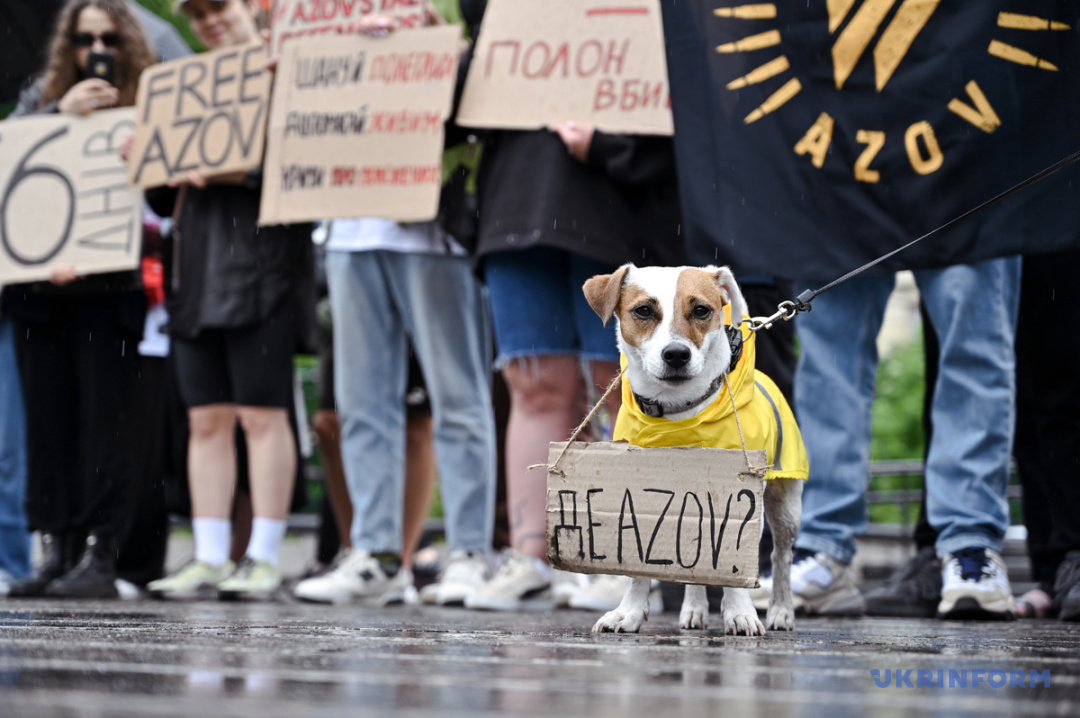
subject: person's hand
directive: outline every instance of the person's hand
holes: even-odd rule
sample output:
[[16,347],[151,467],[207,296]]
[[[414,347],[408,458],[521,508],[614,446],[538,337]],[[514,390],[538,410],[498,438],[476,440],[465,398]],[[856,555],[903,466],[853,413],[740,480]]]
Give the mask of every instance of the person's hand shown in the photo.
[[124,141],[122,142],[120,150],[120,157],[125,163],[129,161],[134,138],[134,133],[128,134]]
[[59,286],[67,285],[83,276],[76,272],[73,265],[69,264],[54,267],[51,272],[49,281],[53,284]]
[[77,83],[68,90],[58,103],[58,108],[60,112],[85,116],[96,110],[115,106],[119,99],[119,94],[117,89],[101,78],[91,78]]
[[186,184],[201,189],[207,187],[207,178],[193,170],[189,170],[185,175],[183,180],[172,180],[167,185],[174,188]]
[[577,124],[569,121],[561,125],[550,125],[548,130],[557,134],[566,146],[569,153],[576,159],[582,162],[586,161],[594,130],[593,126]]

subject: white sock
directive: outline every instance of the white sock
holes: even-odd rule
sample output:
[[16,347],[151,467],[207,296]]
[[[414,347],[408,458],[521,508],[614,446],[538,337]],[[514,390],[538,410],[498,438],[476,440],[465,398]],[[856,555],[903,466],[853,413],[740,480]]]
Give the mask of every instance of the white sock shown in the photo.
[[195,544],[195,559],[217,566],[224,564],[228,560],[231,541],[232,526],[230,519],[206,518],[194,518],[192,522]]
[[246,555],[254,559],[264,561],[277,566],[279,558],[279,551],[286,529],[286,522],[283,520],[255,517],[253,521],[251,537],[247,548]]

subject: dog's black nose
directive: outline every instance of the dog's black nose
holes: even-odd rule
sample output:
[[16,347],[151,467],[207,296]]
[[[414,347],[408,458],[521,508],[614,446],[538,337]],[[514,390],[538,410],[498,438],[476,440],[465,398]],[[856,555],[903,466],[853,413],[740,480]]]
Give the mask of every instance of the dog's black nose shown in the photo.
[[683,345],[673,343],[664,348],[662,355],[664,362],[673,369],[679,369],[683,367],[690,361],[691,353],[689,349]]

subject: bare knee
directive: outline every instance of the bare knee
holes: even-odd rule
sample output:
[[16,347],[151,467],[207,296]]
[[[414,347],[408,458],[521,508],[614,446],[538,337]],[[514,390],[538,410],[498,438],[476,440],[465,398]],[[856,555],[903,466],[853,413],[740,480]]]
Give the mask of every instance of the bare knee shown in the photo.
[[538,356],[513,361],[501,370],[511,394],[513,408],[531,415],[541,415],[567,411],[576,408],[581,395],[581,380],[576,358],[563,356]]
[[289,429],[287,413],[285,409],[261,407],[237,407],[237,414],[246,438],[250,440],[257,440],[278,432]]
[[192,439],[198,441],[207,441],[217,438],[227,437],[231,439],[236,420],[236,411],[234,405],[222,404],[194,407],[188,411],[189,424],[189,431]]

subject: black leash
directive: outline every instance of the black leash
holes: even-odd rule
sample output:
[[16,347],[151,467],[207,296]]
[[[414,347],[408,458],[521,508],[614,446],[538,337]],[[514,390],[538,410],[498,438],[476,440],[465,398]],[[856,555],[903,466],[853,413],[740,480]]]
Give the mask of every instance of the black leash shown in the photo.
[[767,317],[757,317],[744,319],[751,331],[757,331],[763,328],[767,329],[780,320],[789,321],[802,312],[808,312],[812,310],[811,302],[815,297],[873,267],[929,237],[984,210],[1018,192],[1029,187],[1080,160],[1079,150],[1020,183],[910,242],[848,273],[816,290],[807,290],[799,294],[795,300],[780,302],[777,313]]

